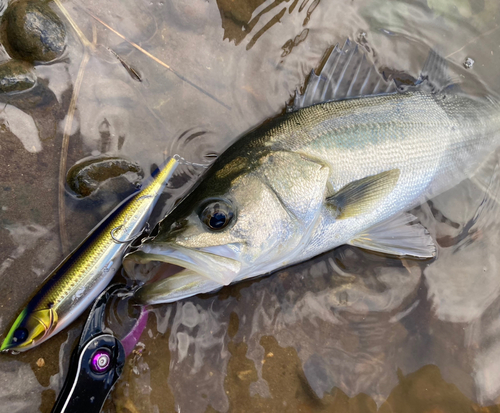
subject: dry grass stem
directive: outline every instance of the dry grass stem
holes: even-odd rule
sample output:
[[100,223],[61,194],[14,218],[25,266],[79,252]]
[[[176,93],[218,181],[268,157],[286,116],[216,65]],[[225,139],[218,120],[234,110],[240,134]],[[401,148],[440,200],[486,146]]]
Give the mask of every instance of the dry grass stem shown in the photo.
[[483,37],[492,33],[497,30],[500,26],[498,24],[496,27],[490,30],[479,35],[468,42],[459,49],[454,52],[453,52],[445,57],[447,59],[463,50],[466,47],[472,43]]
[[97,31],[95,25],[92,26],[93,38],[92,42],[89,41],[71,17],[65,8],[59,0],[54,0],[57,5],[81,41],[84,48],[84,53],[82,58],[74,85],[70,102],[64,126],[61,148],[58,183],[58,204],[59,230],[61,246],[63,255],[66,255],[68,251],[68,244],[65,217],[65,179],[67,167],[67,159],[70,136],[73,124],[74,115],[80,90],[84,76],[86,67],[90,59],[91,52],[95,47],[97,40]]
[[67,20],[80,39],[82,43],[85,47],[92,47],[92,45],[83,33],[79,27],[74,21],[66,9],[63,5],[60,0],[54,0],[55,3],[59,8],[61,12]]
[[183,81],[189,84],[196,89],[229,110],[231,110],[231,108],[223,102],[211,94],[189,80],[183,76],[175,70],[170,66],[147,51],[135,43],[129,40],[123,35],[117,31],[87,10],[85,10],[91,17],[135,48],[136,49],[150,58],[171,72]]

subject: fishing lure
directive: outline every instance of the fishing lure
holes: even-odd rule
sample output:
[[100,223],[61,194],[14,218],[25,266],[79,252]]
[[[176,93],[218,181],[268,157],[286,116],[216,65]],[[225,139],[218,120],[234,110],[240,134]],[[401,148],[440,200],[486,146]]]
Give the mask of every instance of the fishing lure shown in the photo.
[[181,158],[175,155],[160,170],[153,179],[143,190],[127,199],[111,212],[89,235],[49,276],[40,289],[16,319],[1,346],[0,351],[25,351],[49,339],[74,321],[94,300],[109,283],[121,265],[122,259],[132,241],[142,234],[152,210],[157,202],[164,188],[178,165]]

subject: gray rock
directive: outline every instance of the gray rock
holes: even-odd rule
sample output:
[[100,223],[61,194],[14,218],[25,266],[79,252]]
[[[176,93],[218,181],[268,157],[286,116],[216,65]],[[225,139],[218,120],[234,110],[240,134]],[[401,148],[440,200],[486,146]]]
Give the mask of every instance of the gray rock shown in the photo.
[[126,184],[135,186],[139,184],[144,175],[141,167],[137,164],[123,158],[109,157],[92,157],[81,161],[74,165],[67,173],[67,183],[76,196],[80,198],[89,196],[106,182],[115,178],[121,178],[126,180]]
[[37,78],[33,67],[30,63],[16,60],[10,60],[0,65],[0,93],[13,93],[25,91],[30,89],[36,85]]
[[61,56],[65,48],[66,36],[66,30],[64,24],[54,11],[53,12],[46,2],[30,0],[18,0],[11,3],[6,10],[3,17],[2,26],[2,33],[3,43],[10,55],[31,62],[46,62],[51,61]]

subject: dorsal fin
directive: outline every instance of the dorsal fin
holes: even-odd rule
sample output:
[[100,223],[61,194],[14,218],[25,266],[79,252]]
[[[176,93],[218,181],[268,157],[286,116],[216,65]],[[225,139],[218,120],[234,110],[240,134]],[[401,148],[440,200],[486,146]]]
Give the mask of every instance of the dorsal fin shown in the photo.
[[386,94],[397,92],[394,82],[386,81],[366,55],[365,51],[358,44],[351,42],[348,38],[342,48],[336,45],[329,55],[319,75],[312,70],[303,95],[297,91],[292,105],[288,107],[286,111],[294,111],[305,107],[324,102],[362,96]]
[[445,58],[438,54],[435,50],[431,49],[422,69],[419,81],[426,83],[431,93],[439,92],[452,85],[455,84],[451,77],[449,72],[448,63]]
[[382,69],[383,78],[394,81],[397,87],[398,92],[405,92],[413,90],[418,90],[433,93],[443,92],[444,90],[453,86],[457,86],[458,82],[452,79],[449,72],[448,62],[433,49],[431,49],[425,62],[420,75],[418,79],[413,78],[412,76],[399,71],[386,68]]

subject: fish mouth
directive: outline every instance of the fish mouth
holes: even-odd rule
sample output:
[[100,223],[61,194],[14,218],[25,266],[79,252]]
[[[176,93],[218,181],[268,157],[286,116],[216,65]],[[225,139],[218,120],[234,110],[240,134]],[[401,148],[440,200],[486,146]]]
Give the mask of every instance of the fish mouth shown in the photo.
[[139,289],[135,295],[136,301],[140,304],[154,304],[170,302],[198,294],[213,291],[231,283],[240,274],[241,266],[239,261],[234,258],[230,258],[226,255],[235,255],[229,247],[222,246],[194,249],[163,244],[157,244],[153,245],[143,244],[140,249],[125,256],[123,260],[123,266],[128,275],[134,279],[140,279],[147,283]]

